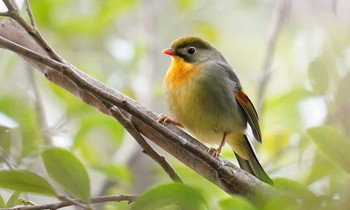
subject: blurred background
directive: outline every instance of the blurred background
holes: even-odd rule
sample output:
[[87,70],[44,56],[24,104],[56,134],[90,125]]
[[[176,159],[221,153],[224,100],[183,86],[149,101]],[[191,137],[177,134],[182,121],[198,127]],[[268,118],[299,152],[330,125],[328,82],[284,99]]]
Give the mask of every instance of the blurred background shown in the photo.
[[[350,82],[350,2],[346,0],[262,0],[221,0],[168,0],[164,1],[148,0],[31,0],[30,2],[39,30],[57,53],[84,72],[140,102],[157,113],[166,113],[162,95],[162,81],[171,59],[161,53],[163,49],[169,47],[174,39],[186,35],[195,35],[206,39],[222,52],[239,77],[246,92],[259,110],[264,144],[255,146],[262,164],[277,186],[294,192],[302,200],[307,201],[309,209],[346,209],[350,204]],[[75,97],[48,81],[39,73],[30,69],[23,60],[11,52],[0,49],[0,142],[1,152],[0,169],[6,169],[5,157],[18,167],[33,170],[45,176],[38,151],[45,146],[54,145],[70,149],[87,165],[92,182],[93,196],[122,193],[139,194],[154,186],[172,181],[158,165],[142,152],[139,146],[116,121],[81,102]],[[220,209],[223,201],[230,198],[227,194],[158,148],[159,152],[167,157],[185,183],[201,191],[211,209]],[[127,203],[107,204],[104,209],[127,209]],[[221,155],[236,164],[233,153],[227,146]],[[52,200],[33,195],[31,201],[45,203]],[[6,200],[12,191],[0,190]]]

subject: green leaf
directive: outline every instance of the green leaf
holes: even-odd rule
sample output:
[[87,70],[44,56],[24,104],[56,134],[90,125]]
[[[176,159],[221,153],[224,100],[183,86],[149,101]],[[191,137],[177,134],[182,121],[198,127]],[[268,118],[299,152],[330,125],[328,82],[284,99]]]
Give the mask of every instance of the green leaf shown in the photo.
[[2,196],[0,194],[0,208],[5,208],[6,206],[5,202]]
[[297,198],[304,199],[312,199],[316,197],[314,193],[305,186],[300,183],[296,182],[296,181],[285,178],[275,178],[274,181],[274,187],[277,189],[283,190],[291,193],[297,197]]
[[320,179],[326,176],[334,177],[338,177],[338,176],[342,170],[329,161],[329,159],[325,157],[322,153],[318,151],[313,159],[313,162],[309,169],[307,178],[305,181],[305,183],[311,184]]
[[41,155],[46,169],[51,178],[59,184],[68,192],[80,199],[87,204],[90,200],[90,181],[89,176],[85,167],[72,153],[65,149],[55,147],[44,150]]
[[49,195],[56,195],[55,191],[51,185],[43,178],[40,176],[32,172],[25,170],[3,170],[5,171],[0,171],[0,187],[9,189],[22,192],[28,192]]
[[181,184],[173,183],[175,184],[169,184],[158,186],[150,190],[149,190],[139,197],[136,201],[131,204],[131,210],[137,210],[142,209],[144,210],[165,209],[169,210],[174,209],[194,209],[198,210],[205,209],[209,209],[204,199],[200,193],[194,189],[188,186]]
[[18,200],[21,193],[19,192],[14,192],[10,197],[6,204],[6,208],[14,207],[14,206],[18,205]]
[[245,198],[238,196],[232,196],[232,198],[226,199],[220,201],[219,204],[221,210],[230,210],[234,209],[245,210],[257,210],[257,208]]
[[300,209],[300,205],[298,204],[296,200],[292,195],[284,194],[278,194],[267,201],[264,205],[262,209],[263,210],[282,210],[280,209],[287,210],[296,210]]
[[[0,109],[2,113],[13,118],[20,126],[19,133],[22,137],[22,147],[21,152],[22,152],[21,156],[26,156],[32,154],[34,150],[38,149],[38,148],[42,143],[42,135],[40,135],[39,131],[35,112],[33,110],[33,106],[27,103],[27,99],[22,98],[17,95],[12,93],[8,93],[8,95],[0,97]],[[12,132],[6,128],[0,128],[0,135],[1,139],[0,144],[6,151],[13,143],[13,137],[11,136]],[[16,109],[15,104],[21,104],[21,109]]]
[[349,154],[350,148],[350,144],[349,140],[344,137],[337,132],[334,128],[324,126],[320,127],[311,128],[307,130],[307,134],[310,138],[316,145],[319,150],[330,162],[339,167],[347,173],[350,174],[350,159]]

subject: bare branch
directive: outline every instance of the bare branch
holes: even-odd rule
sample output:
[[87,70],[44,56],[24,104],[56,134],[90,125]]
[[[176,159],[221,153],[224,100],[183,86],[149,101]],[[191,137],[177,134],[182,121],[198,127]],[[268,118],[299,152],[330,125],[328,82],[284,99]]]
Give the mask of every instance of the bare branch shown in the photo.
[[[75,205],[75,202],[79,202],[79,200],[73,200],[71,201],[64,201],[50,204],[27,206],[18,207],[8,208],[8,210],[35,210],[54,209],[58,209],[69,206]],[[104,196],[93,198],[91,200],[91,204],[103,203],[110,202],[117,202],[126,201],[129,203],[133,202],[139,196],[129,195],[113,195],[111,196]]]
[[[72,204],[70,205],[74,205],[81,208],[85,210],[92,210],[91,206],[89,205],[91,204],[86,204],[82,202],[79,200],[67,197],[68,196],[58,196],[61,201],[66,202],[68,202]],[[56,207],[55,209],[57,209]]]
[[[3,0],[3,1],[8,9],[8,17],[10,17],[21,25],[26,32],[37,42],[38,46],[40,46],[46,52],[48,56],[57,61],[64,63],[63,59],[54,51],[44,39],[41,35],[36,27],[33,27],[27,23],[23,17],[20,13],[16,4],[11,0]],[[28,6],[29,10],[28,15],[31,16],[31,11],[28,3]],[[34,21],[34,17],[30,17],[31,21]],[[34,23],[35,26],[35,21]]]
[[30,19],[31,25],[33,28],[37,28],[36,25],[36,23],[33,15],[31,9],[29,2],[29,0],[25,0],[25,7],[28,15]]
[[29,74],[29,78],[33,89],[34,97],[35,95],[34,104],[35,108],[37,117],[38,124],[46,146],[52,146],[53,144],[52,140],[49,134],[48,129],[49,127],[46,118],[45,110],[43,105],[41,96],[40,91],[37,86],[34,73],[30,68],[31,68],[28,64],[27,66]]
[[19,9],[17,5],[11,0],[3,0],[4,3],[10,12],[11,11],[17,12]]
[[276,5],[276,9],[271,21],[270,29],[268,32],[268,36],[266,54],[263,65],[262,72],[259,82],[258,87],[257,102],[258,100],[257,107],[259,114],[262,110],[263,102],[264,94],[265,94],[268,83],[271,77],[272,70],[271,69],[271,64],[273,59],[275,47],[278,37],[284,24],[286,19],[289,15],[290,10],[291,6],[291,0],[279,0]]
[[46,56],[44,56],[36,52],[24,47],[1,36],[0,37],[0,44],[3,48],[10,49],[15,52],[23,56],[33,60],[39,63],[48,65],[49,67],[57,69],[62,69],[58,71],[63,71],[62,68],[66,68],[66,65],[60,63],[54,60],[53,60]]
[[150,157],[158,163],[174,182],[182,182],[181,178],[180,177],[167,161],[164,157],[157,153],[147,142],[136,128],[133,123],[132,121],[133,117],[129,114],[125,113],[129,115],[128,117],[121,113],[121,112],[116,106],[112,106],[107,104],[107,106],[112,116],[120,122],[123,126],[134,138],[140,145],[143,149],[145,154],[149,155]]
[[9,17],[10,16],[9,12],[0,12],[0,16]]

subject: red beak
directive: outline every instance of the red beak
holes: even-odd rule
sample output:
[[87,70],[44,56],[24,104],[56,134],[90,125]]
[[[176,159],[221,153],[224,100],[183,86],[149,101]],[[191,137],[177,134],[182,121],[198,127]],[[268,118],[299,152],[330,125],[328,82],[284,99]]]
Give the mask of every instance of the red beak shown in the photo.
[[175,56],[176,54],[175,50],[171,48],[166,48],[168,49],[164,49],[163,52],[163,53],[171,56]]

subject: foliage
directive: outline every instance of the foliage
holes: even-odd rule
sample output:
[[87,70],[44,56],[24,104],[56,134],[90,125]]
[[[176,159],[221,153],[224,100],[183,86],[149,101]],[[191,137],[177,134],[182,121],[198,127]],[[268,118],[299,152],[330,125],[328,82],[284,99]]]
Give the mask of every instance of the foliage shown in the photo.
[[132,210],[145,209],[143,210],[164,209],[197,209],[199,210],[204,209],[209,209],[204,199],[200,194],[200,193],[192,188],[182,184],[169,184],[167,185],[161,185],[147,191],[142,195],[132,204],[130,209]]
[[32,172],[24,170],[3,170],[5,171],[1,171],[0,175],[1,187],[10,189],[23,192],[29,192],[50,195],[56,195],[55,191],[51,185],[43,178]]
[[[141,198],[131,205],[124,203],[104,204],[103,209],[136,209],[140,206],[152,208],[175,209],[181,208],[214,209],[347,209],[350,204],[350,159],[347,153],[350,149],[350,105],[349,18],[340,8],[350,9],[350,3],[333,1],[333,5],[314,7],[313,3],[298,2],[293,7],[289,18],[279,35],[273,57],[271,79],[266,81],[268,86],[265,96],[260,118],[264,140],[261,146],[257,145],[257,152],[268,173],[273,177],[276,188],[287,193],[273,198],[260,208],[243,197],[230,196],[171,157],[167,157],[186,184],[165,184],[171,181],[159,167],[142,153],[137,145],[117,122],[84,104],[60,88],[51,84],[40,75],[32,77],[20,58],[12,53],[1,50],[0,59],[0,188],[0,208],[18,205],[23,194],[29,195],[29,201],[38,202],[32,194],[40,194],[40,198],[71,196],[88,203],[91,195],[120,194],[141,194]],[[170,61],[160,53],[162,49],[168,47],[173,39],[186,34],[195,34],[209,40],[223,53],[238,75],[248,95],[257,103],[258,82],[262,75],[261,69],[265,58],[267,28],[271,20],[275,1],[234,1],[226,0],[218,4],[214,0],[196,1],[173,0],[160,3],[155,1],[112,1],[108,0],[90,1],[71,1],[31,0],[30,3],[39,28],[43,35],[58,53],[88,74],[129,95],[157,112],[165,112],[161,96],[161,82]],[[230,160],[235,161],[231,150],[225,148],[222,155]],[[14,170],[9,170],[9,165],[16,166]],[[53,145],[46,143],[47,137]]]
[[81,200],[86,203],[90,202],[90,182],[88,174],[86,169],[82,163],[71,153],[65,149],[55,148],[50,148],[42,152],[41,156],[43,160],[46,170],[52,179],[62,186],[65,190],[69,192]]

